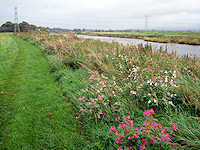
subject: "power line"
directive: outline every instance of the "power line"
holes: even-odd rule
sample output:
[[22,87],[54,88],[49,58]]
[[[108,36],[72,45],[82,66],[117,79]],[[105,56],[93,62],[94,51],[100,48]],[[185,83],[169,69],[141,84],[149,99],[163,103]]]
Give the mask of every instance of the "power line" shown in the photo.
[[14,32],[20,32],[20,31],[18,23],[18,16],[17,7],[15,7],[15,21],[14,28]]

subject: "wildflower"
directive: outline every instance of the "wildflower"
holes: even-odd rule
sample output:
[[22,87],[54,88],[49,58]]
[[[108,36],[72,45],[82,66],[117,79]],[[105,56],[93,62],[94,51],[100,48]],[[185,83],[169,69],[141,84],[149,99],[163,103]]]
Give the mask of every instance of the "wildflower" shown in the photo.
[[87,105],[91,105],[91,102],[88,102]]
[[123,150],[121,147],[121,146],[116,150]]
[[133,120],[129,120],[129,125],[133,125]]
[[174,126],[173,128],[176,133],[178,129],[178,126]]
[[148,123],[144,121],[143,124],[143,125],[147,126],[148,124]]
[[165,141],[165,137],[163,136],[161,140],[162,141],[164,142]]
[[154,145],[155,143],[153,141],[149,141],[148,145],[149,144],[150,145]]
[[156,139],[153,135],[151,139],[153,142],[154,140],[155,139]]
[[111,126],[110,129],[109,133],[113,133],[111,132],[116,131],[116,129],[115,128]]
[[166,140],[170,140],[169,141],[171,140],[169,133],[166,133]]
[[91,75],[89,79],[93,79],[94,77],[94,75]]
[[129,92],[136,95],[136,91],[132,90],[132,91]]
[[120,144],[121,138],[120,137],[116,137],[115,140],[117,144]]
[[154,111],[155,110],[152,109],[144,111],[144,113],[143,114],[145,118],[148,117],[152,114],[153,116],[154,112]]
[[137,134],[133,134],[133,137],[136,138],[139,136]]
[[139,150],[144,150],[144,146],[142,145],[141,144],[139,148],[141,149]]
[[124,115],[123,117],[123,121],[126,121],[126,117]]
[[83,111],[85,109],[81,108],[80,107],[80,111]]
[[131,139],[131,137],[130,135],[127,139],[129,139],[127,140]]
[[136,127],[135,131],[139,131],[138,127],[137,129]]
[[172,149],[177,149],[177,147],[175,146],[171,146]]

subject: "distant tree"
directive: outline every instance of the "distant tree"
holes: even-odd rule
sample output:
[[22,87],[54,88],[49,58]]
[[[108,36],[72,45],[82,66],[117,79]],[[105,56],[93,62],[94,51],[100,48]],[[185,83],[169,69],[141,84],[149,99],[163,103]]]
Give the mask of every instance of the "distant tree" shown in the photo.
[[22,32],[27,32],[32,30],[35,31],[37,27],[38,26],[32,25],[31,25],[28,23],[24,21],[23,22],[19,24],[20,30]]
[[27,22],[23,21],[23,22],[19,24],[20,30],[22,32],[28,32],[29,30],[29,24]]
[[37,27],[36,25],[29,25],[29,29],[31,30],[34,30],[35,31]]
[[0,32],[13,32],[14,30],[14,25],[11,21],[7,21],[7,22],[3,24],[0,28]]
[[74,32],[81,32],[81,29],[73,29]]
[[48,32],[48,29],[44,27],[41,27],[41,26],[36,29],[38,30]]

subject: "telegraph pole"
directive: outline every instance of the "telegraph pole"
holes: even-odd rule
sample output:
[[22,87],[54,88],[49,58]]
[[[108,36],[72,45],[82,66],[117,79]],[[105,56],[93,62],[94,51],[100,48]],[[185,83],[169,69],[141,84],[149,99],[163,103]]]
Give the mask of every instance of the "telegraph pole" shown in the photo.
[[15,7],[15,21],[14,28],[14,32],[20,32],[19,26],[18,23],[18,18],[17,7]]
[[145,30],[147,30],[148,20],[148,15],[146,15],[145,18]]

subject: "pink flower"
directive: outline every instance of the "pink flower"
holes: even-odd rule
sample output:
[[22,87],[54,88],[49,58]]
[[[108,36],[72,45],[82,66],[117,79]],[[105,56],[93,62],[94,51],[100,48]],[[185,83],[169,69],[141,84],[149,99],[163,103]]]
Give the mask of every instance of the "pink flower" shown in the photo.
[[178,127],[178,126],[174,126],[173,128],[175,132],[176,131],[177,133]]
[[102,111],[101,110],[100,114],[103,115]]
[[153,135],[151,139],[153,141],[155,139],[156,139]]
[[139,148],[141,149],[139,150],[144,150],[144,146],[142,145],[141,144]]
[[115,140],[117,144],[120,144],[121,138],[120,137],[116,137]]
[[143,124],[143,125],[147,126],[148,124],[148,123],[144,121]]
[[120,116],[118,116],[118,120],[120,120]]
[[172,125],[172,121],[169,121],[169,124]]
[[177,147],[175,146],[171,146],[172,149],[177,149]]
[[91,75],[89,79],[93,79],[94,77],[94,75]]
[[131,137],[130,135],[127,139],[129,139],[127,140],[131,139]]
[[137,129],[136,127],[135,131],[139,131],[138,127]]
[[163,136],[161,140],[162,141],[164,142],[165,141],[165,137]]
[[121,146],[116,150],[123,150],[121,147]]
[[129,125],[133,125],[133,120],[129,120]]
[[123,121],[126,121],[126,117],[124,115],[123,117]]
[[145,118],[150,116],[151,114],[154,115],[154,111],[155,110],[152,109],[144,111],[144,113],[143,114]]
[[87,105],[91,105],[91,102],[88,102]]
[[165,126],[162,130],[161,128],[161,133],[164,133],[166,129]]
[[169,141],[171,140],[169,133],[166,133],[166,140],[170,140]]
[[83,111],[85,109],[81,108],[80,107],[80,111]]
[[98,113],[97,115],[98,119],[100,119],[100,115]]
[[137,134],[133,134],[133,137],[136,138],[138,137]]
[[111,132],[116,131],[116,129],[115,128],[111,126],[109,132],[109,133],[113,133]]

